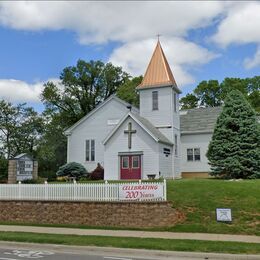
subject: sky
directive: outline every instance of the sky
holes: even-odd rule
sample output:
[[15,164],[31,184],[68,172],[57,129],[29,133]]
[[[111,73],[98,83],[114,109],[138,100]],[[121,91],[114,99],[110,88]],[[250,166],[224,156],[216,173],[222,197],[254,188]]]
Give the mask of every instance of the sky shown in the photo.
[[44,108],[40,100],[40,94],[43,88],[43,84],[48,81],[58,82],[61,71],[66,67],[76,65],[77,59],[92,60],[101,60],[121,67],[133,76],[144,74],[157,41],[157,34],[161,34],[160,41],[172,70],[177,83],[184,95],[191,92],[197,86],[200,81],[214,79],[221,81],[226,77],[252,77],[260,74],[260,2],[254,1],[164,1],[123,1],[86,2],[82,1],[0,1],[0,99],[4,99],[14,103],[26,103],[40,111]]

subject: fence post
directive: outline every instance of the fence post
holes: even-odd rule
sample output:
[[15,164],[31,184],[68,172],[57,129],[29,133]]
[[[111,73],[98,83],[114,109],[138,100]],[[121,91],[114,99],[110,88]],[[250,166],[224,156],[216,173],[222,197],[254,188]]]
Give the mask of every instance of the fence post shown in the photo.
[[167,198],[167,186],[166,179],[164,179],[164,199],[166,202]]
[[75,179],[73,179],[73,185],[74,183],[73,188],[73,199],[75,202],[77,195],[76,197],[77,193],[76,195],[77,191],[77,186],[76,185],[77,183]]
[[105,198],[103,199],[108,200],[109,200],[108,195],[108,182],[109,181],[105,180]]
[[48,200],[48,189],[47,191],[48,187],[48,182],[46,181],[43,183],[45,184],[44,187],[44,199],[47,200]]
[[19,181],[18,186],[18,199],[21,200],[21,181]]

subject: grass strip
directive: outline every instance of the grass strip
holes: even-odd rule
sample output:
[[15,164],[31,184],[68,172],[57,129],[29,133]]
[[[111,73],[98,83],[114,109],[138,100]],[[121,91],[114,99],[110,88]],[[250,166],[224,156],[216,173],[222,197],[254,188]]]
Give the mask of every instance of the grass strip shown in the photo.
[[132,238],[101,236],[86,236],[72,235],[50,234],[19,232],[0,232],[0,240],[5,241],[27,242],[31,243],[54,244],[88,246],[113,247],[124,248],[146,249],[178,251],[208,252],[242,254],[260,254],[260,245],[256,243],[227,242],[217,241],[188,240],[173,240],[169,239],[147,238]]

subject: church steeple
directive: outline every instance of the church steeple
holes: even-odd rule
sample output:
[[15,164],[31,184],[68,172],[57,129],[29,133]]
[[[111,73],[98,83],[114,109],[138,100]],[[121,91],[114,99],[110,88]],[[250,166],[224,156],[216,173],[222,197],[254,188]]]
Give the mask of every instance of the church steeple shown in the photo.
[[144,89],[154,87],[156,87],[173,86],[176,91],[180,93],[180,91],[178,88],[175,80],[169,65],[162,48],[159,39],[158,40],[158,41],[146,71],[143,79],[141,83],[137,88],[138,89]]

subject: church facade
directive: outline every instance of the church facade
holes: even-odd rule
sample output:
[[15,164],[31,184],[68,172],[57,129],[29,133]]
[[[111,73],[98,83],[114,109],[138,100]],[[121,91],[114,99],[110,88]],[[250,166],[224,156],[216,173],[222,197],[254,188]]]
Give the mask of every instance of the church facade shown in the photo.
[[151,177],[176,178],[207,175],[209,167],[205,154],[214,128],[214,124],[221,109],[196,109],[179,112],[179,96],[181,92],[178,87],[159,41],[158,41],[142,82],[137,88],[140,98],[140,108],[136,108],[115,96],[111,96],[65,132],[68,138],[67,157],[68,162],[74,161],[83,164],[88,171],[92,171],[99,162],[104,168],[104,178],[108,180],[131,179],[146,179]]

